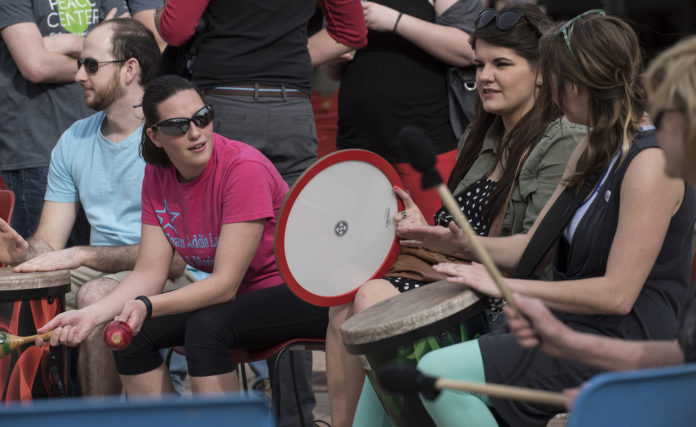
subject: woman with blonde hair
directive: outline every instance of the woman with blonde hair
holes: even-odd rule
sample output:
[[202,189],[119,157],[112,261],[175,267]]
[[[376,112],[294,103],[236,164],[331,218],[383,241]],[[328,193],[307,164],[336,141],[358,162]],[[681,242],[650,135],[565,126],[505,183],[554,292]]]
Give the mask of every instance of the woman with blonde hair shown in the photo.
[[[563,323],[575,330],[617,338],[641,340],[674,338],[680,305],[689,283],[691,235],[696,205],[694,191],[682,180],[669,177],[664,173],[665,161],[652,128],[640,126],[646,104],[641,78],[641,54],[636,33],[622,20],[595,10],[584,13],[545,34],[540,43],[542,76],[550,84],[554,99],[570,121],[588,126],[588,134],[569,160],[564,178],[528,234],[501,238],[480,238],[498,265],[505,269],[517,269],[529,243],[558,230],[560,236],[553,247],[553,282],[507,279],[512,292],[541,299]],[[521,347],[512,333],[487,334],[475,340],[427,353],[418,366],[425,374],[482,382],[492,382],[555,391],[578,386],[600,370],[583,364]],[[445,391],[435,401],[423,401],[437,425],[465,425],[466,420],[477,416],[478,426],[497,425],[496,417],[511,425],[545,426],[556,411],[544,405]],[[444,231],[421,227],[407,227],[398,232],[411,245],[421,244],[446,253],[474,257],[470,243],[454,226]],[[465,284],[486,295],[499,298],[500,292],[481,265],[441,264],[435,269],[452,277],[447,280]]]
[[[696,332],[693,328],[696,323],[696,294],[692,291],[684,304],[685,308],[681,310],[677,336],[678,340],[664,340],[647,342],[620,340],[577,332],[558,322],[541,302],[535,299],[517,297],[518,306],[527,318],[520,317],[510,310],[506,312],[511,328],[523,347],[539,347],[546,353],[583,362],[611,370],[634,369],[677,364],[685,362],[696,362]],[[650,115],[657,129],[657,139],[665,155],[665,171],[672,176],[681,176],[692,185],[696,185],[696,86],[696,37],[691,37],[683,40],[654,59],[647,71],[644,79],[648,93]]]

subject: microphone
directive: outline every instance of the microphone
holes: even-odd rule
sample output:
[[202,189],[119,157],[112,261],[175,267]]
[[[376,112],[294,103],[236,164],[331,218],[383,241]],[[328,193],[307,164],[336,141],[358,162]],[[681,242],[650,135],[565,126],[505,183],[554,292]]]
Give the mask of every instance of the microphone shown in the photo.
[[398,136],[409,162],[414,169],[422,173],[422,189],[434,188],[443,183],[442,179],[436,169],[436,154],[428,137],[420,128],[409,125],[401,129]]
[[431,142],[427,135],[420,129],[414,126],[408,125],[401,129],[398,136],[399,140],[412,167],[422,173],[422,188],[427,189],[435,187],[445,207],[459,227],[467,237],[477,258],[481,261],[500,290],[503,297],[519,316],[523,316],[512,298],[512,294],[502,275],[490,256],[480,242],[450,191],[444,184],[436,168],[436,155]]
[[412,394],[419,393],[428,400],[434,400],[442,390],[455,390],[478,394],[485,394],[494,398],[500,398],[540,403],[560,407],[566,407],[570,401],[569,397],[559,393],[514,386],[488,383],[482,383],[432,377],[423,374],[413,366],[392,364],[383,366],[377,373],[379,383],[388,390],[405,394]]
[[420,393],[429,400],[435,400],[441,391],[435,387],[436,378],[432,377],[426,376],[419,372],[416,367],[408,365],[399,365],[391,364],[381,368],[378,373],[378,382],[385,388],[392,391],[400,392],[404,394],[413,394]]

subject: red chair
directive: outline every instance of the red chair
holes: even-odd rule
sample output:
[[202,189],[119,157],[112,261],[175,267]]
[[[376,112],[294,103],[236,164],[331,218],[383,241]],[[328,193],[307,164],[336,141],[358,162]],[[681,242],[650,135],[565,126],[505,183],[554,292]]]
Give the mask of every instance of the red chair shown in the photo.
[[13,191],[5,189],[0,189],[0,218],[4,219],[9,225],[12,214],[15,202],[15,196]]
[[[296,404],[298,409],[298,414],[300,418],[300,424],[304,427],[308,426],[304,418],[297,385],[295,368],[292,351],[311,350],[325,351],[325,339],[295,338],[264,349],[254,349],[232,348],[230,350],[231,357],[239,366],[238,370],[241,374],[244,391],[248,391],[248,387],[245,366],[243,366],[247,363],[266,360],[275,355],[274,367],[270,373],[271,379],[273,402],[273,407],[277,417],[279,415],[280,391],[278,371],[278,364],[281,357],[286,351],[289,351],[290,365]],[[185,355],[184,347],[175,347],[174,351]],[[169,365],[170,355],[165,363]]]

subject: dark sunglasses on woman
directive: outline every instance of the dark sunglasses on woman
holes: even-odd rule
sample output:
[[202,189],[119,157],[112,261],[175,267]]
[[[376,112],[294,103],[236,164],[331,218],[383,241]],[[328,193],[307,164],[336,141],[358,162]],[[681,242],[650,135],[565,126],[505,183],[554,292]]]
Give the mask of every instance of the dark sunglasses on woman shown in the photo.
[[214,112],[213,105],[206,105],[189,118],[172,118],[161,121],[152,126],[153,129],[160,129],[165,134],[173,136],[177,136],[186,134],[190,127],[190,123],[192,122],[199,128],[203,128],[209,125],[214,120]]
[[504,32],[510,30],[515,27],[522,17],[525,17],[528,24],[540,37],[542,33],[538,28],[530,22],[528,18],[520,11],[512,9],[506,9],[499,13],[494,9],[488,8],[481,11],[475,23],[476,30],[483,29],[495,21],[497,29]]

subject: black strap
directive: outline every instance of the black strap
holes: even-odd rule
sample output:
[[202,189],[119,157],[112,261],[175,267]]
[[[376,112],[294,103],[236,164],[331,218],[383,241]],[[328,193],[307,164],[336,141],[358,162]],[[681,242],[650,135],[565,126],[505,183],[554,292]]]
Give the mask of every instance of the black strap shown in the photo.
[[523,253],[512,277],[526,279],[530,278],[551,248],[558,240],[563,230],[571,219],[576,211],[593,189],[598,177],[587,179],[578,192],[573,188],[567,187],[561,194],[542,220]]

